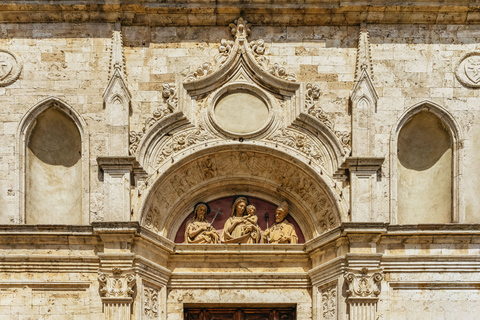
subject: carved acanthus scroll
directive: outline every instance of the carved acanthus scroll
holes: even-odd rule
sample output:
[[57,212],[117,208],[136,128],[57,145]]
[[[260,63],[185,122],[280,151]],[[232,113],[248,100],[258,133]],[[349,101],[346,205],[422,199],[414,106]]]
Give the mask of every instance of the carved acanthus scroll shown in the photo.
[[157,319],[158,317],[158,311],[159,309],[158,304],[158,300],[159,290],[154,288],[144,286],[144,291],[144,305],[143,303],[144,314],[148,317],[152,319]]
[[337,290],[336,285],[322,289],[321,292],[321,298],[323,320],[332,320],[336,319],[337,299]]

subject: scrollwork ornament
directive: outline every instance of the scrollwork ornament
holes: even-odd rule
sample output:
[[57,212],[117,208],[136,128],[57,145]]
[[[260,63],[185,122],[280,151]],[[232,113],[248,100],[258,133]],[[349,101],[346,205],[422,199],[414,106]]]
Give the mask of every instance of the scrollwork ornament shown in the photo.
[[347,273],[344,277],[348,285],[347,295],[354,298],[357,297],[376,297],[380,294],[381,290],[381,281],[383,280],[383,276],[381,273],[377,272],[372,275],[371,276],[367,275],[367,271],[364,267],[361,274],[356,274],[352,272]]
[[250,42],[250,47],[253,54],[255,58],[258,63],[262,68],[267,69],[269,64],[269,60],[265,55],[265,43],[263,39],[261,39]]
[[345,154],[349,155],[351,150],[351,136],[350,132],[344,131],[335,131],[336,136],[338,137],[344,149]]
[[323,319],[328,320],[332,320],[336,318],[336,305],[337,293],[336,286],[330,286],[332,287],[325,288],[321,291],[322,303],[322,307]]
[[185,82],[191,82],[206,76],[212,73],[213,71],[212,65],[208,62],[205,62],[199,67],[194,71],[189,72],[186,77]]
[[329,129],[334,130],[334,125],[324,110],[319,106],[317,106],[316,102],[320,95],[320,91],[318,86],[308,83],[306,87],[305,100],[305,108],[308,114],[312,115],[326,125]]
[[144,290],[144,313],[147,317],[152,318],[157,318],[158,316],[158,290],[153,288],[145,287]]
[[176,109],[178,104],[177,90],[174,84],[170,84],[167,83],[163,84],[162,95],[166,100],[167,105],[170,109],[172,111]]
[[19,77],[21,73],[23,66],[22,61],[18,55],[13,52],[6,49],[0,49],[0,87],[8,86],[16,81]]
[[100,284],[100,292],[103,298],[127,298],[132,297],[133,292],[134,294],[133,287],[135,286],[136,280],[135,275],[132,273],[122,274],[117,272],[112,275],[111,274],[101,273],[97,276]]
[[222,39],[218,48],[219,52],[215,57],[215,61],[217,66],[221,66],[228,58],[231,52],[234,45],[234,41]]
[[144,134],[143,130],[138,132],[132,131],[129,134],[129,151],[130,155],[134,155],[135,154],[139,144]]
[[269,73],[279,78],[289,81],[293,82],[297,81],[297,77],[295,73],[288,73],[284,67],[282,67],[277,63],[275,63],[268,71],[269,71]]

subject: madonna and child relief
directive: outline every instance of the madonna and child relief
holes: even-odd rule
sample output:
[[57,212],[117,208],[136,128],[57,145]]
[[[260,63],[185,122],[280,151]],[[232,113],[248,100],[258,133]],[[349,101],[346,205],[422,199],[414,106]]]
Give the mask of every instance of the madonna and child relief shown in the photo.
[[268,226],[268,214],[266,211],[263,222],[267,226],[263,232],[259,224],[259,219],[257,209],[254,205],[249,203],[248,197],[240,196],[233,199],[231,209],[231,213],[223,225],[223,229],[220,233],[212,226],[218,215],[223,214],[218,208],[210,222],[206,218],[211,212],[211,208],[207,203],[201,202],[195,204],[193,218],[188,221],[185,227],[185,243],[211,244],[224,243],[242,243],[251,244],[260,243],[283,244],[294,244],[298,243],[298,238],[295,226],[286,219],[288,215],[288,204],[285,200],[275,209],[275,220],[272,226]]

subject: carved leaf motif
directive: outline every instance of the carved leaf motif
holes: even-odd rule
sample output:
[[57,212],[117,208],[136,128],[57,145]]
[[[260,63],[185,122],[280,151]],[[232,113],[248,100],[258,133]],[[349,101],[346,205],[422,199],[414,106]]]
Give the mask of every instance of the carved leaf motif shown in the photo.
[[275,63],[268,71],[273,75],[279,78],[294,82],[297,81],[297,77],[295,73],[287,73],[286,69],[283,67],[279,67],[281,66],[277,63]]
[[129,134],[129,143],[130,143],[129,147],[129,151],[130,155],[134,155],[142,138],[144,134],[144,132],[142,131],[138,132],[132,131]]
[[255,58],[258,63],[262,68],[267,69],[269,64],[269,60],[265,55],[265,44],[263,39],[261,39],[254,41],[250,42],[250,47],[253,54]]
[[251,32],[251,24],[250,24],[245,20],[241,17],[240,18],[236,20],[232,23],[228,26],[230,26],[232,35],[236,38],[239,37],[247,37]]
[[158,316],[158,290],[153,288],[145,287],[144,290],[144,314],[150,318],[157,318]]
[[218,48],[219,52],[215,57],[215,60],[216,66],[221,66],[228,58],[231,52],[234,45],[234,41],[222,39]]
[[213,71],[212,65],[208,62],[205,62],[199,67],[194,71],[189,72],[186,77],[185,82],[191,82],[198,79],[206,76],[212,73]]

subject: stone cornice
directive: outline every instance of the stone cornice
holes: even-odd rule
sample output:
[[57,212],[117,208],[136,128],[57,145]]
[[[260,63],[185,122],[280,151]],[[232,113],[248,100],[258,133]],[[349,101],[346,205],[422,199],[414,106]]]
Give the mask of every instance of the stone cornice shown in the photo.
[[80,1],[60,0],[55,1],[47,0],[26,1],[22,0],[13,0],[0,4],[0,23],[81,22],[121,23],[127,25],[171,26],[218,25],[228,26],[233,16],[242,16],[254,24],[260,23],[264,25],[290,26],[301,25],[356,25],[362,23],[372,24],[377,23],[465,24],[480,24],[479,5],[471,0],[453,0],[421,2],[409,1],[411,2],[379,0],[374,1],[360,0],[344,1],[340,0],[326,1],[290,1],[286,0],[274,2],[265,0],[257,0],[239,5],[238,1],[230,0],[196,0],[166,1],[118,0],[84,0]]

